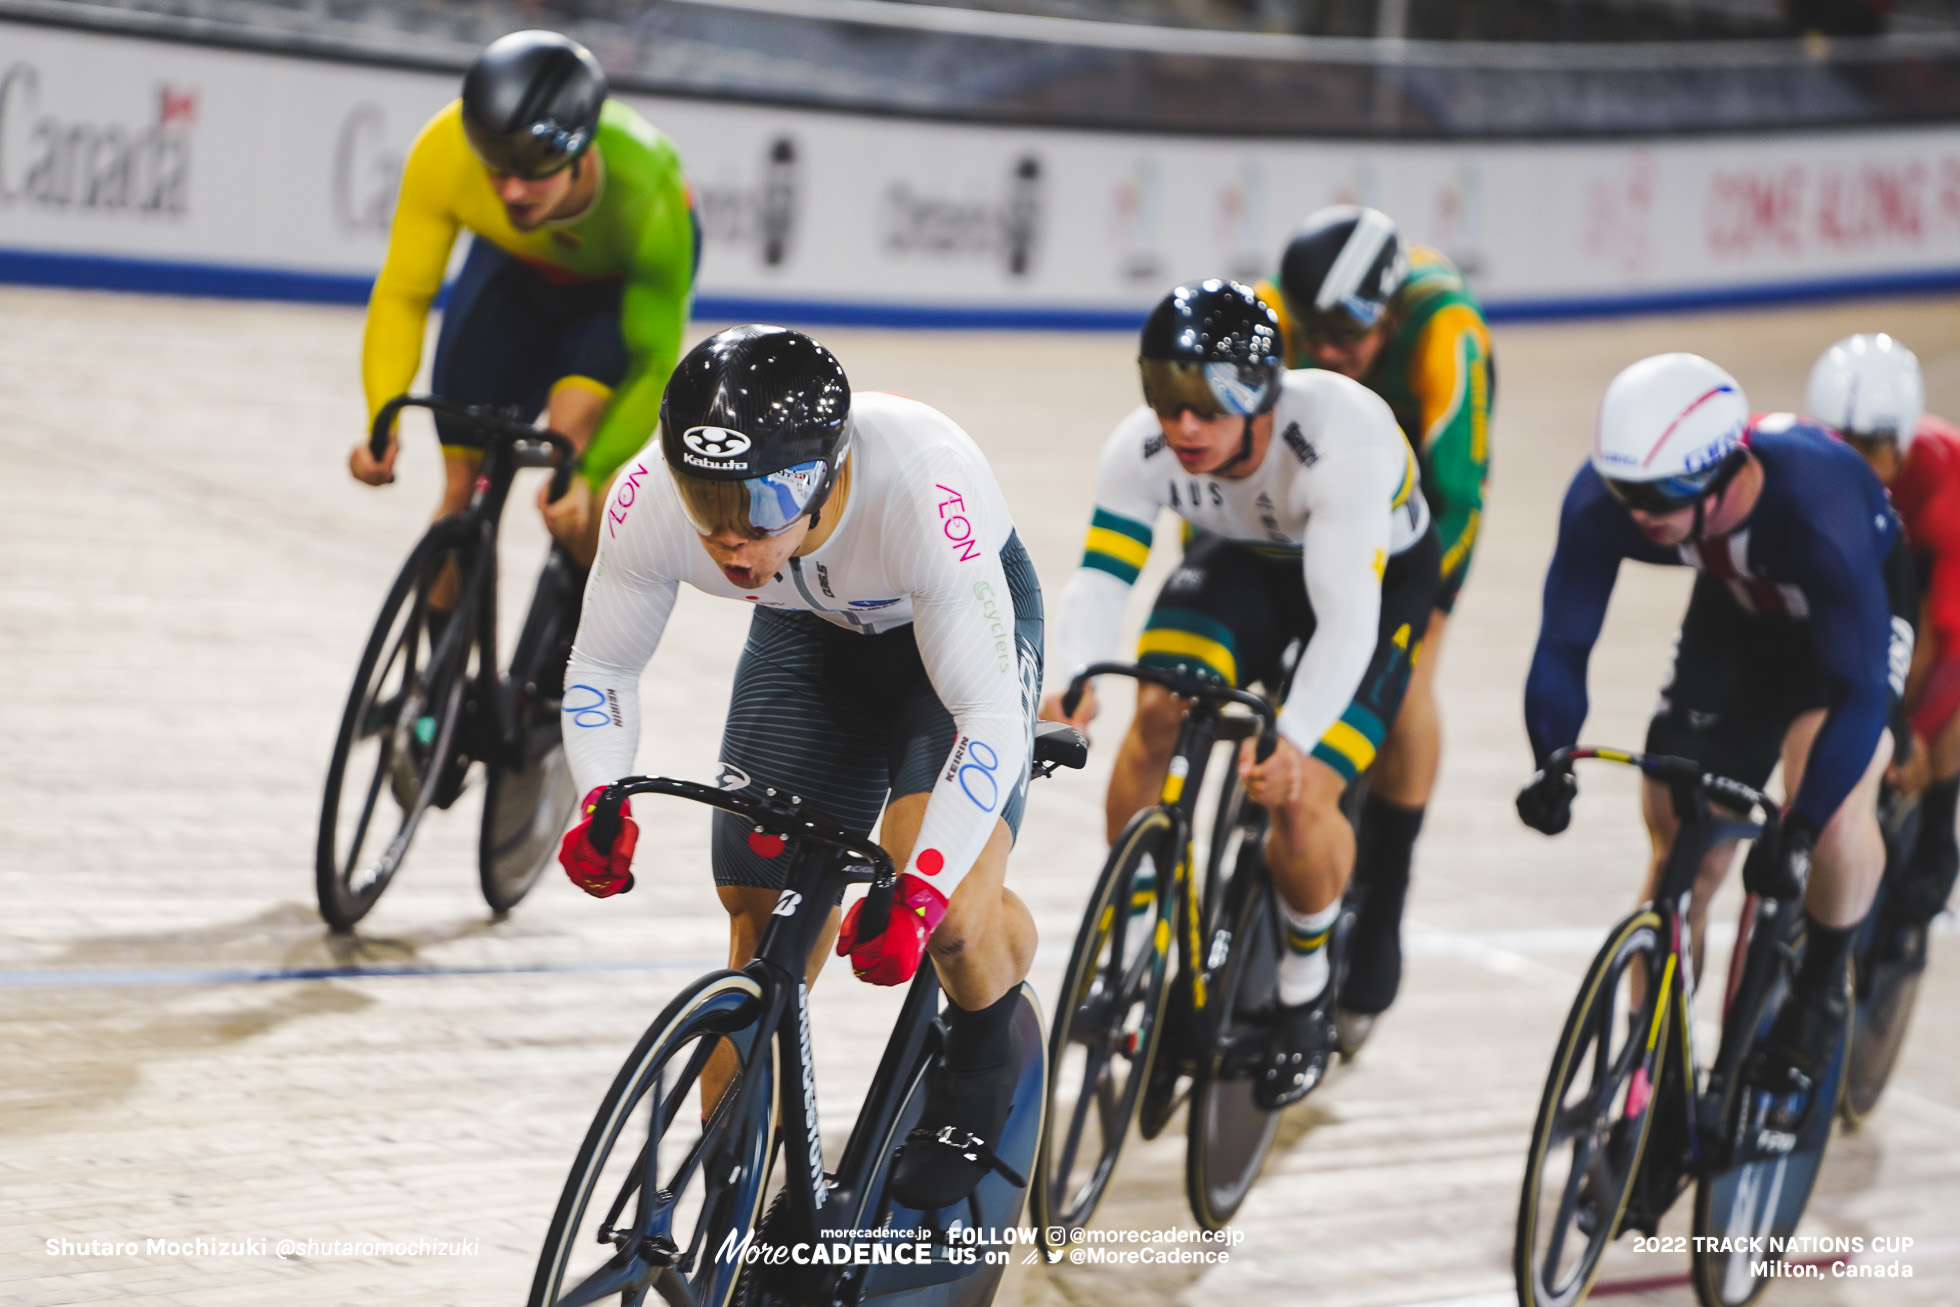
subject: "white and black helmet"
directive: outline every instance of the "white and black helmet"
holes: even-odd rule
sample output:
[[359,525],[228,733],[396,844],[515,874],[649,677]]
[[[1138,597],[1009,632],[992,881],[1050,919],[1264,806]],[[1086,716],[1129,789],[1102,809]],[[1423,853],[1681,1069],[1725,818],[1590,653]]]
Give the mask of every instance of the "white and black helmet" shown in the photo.
[[1281,260],[1279,283],[1288,314],[1309,339],[1354,339],[1374,328],[1382,320],[1407,277],[1408,263],[1393,220],[1377,209],[1351,205],[1325,207],[1311,214],[1287,245]]

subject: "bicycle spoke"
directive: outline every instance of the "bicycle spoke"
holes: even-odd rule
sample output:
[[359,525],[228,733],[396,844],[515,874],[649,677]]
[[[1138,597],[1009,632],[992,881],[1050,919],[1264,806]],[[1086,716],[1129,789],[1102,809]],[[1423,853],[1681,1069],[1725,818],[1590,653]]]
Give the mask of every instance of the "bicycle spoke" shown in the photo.
[[1572,1160],[1556,1212],[1553,1229],[1548,1242],[1545,1264],[1549,1276],[1556,1277],[1563,1254],[1566,1235],[1576,1216],[1577,1200],[1594,1144],[1593,1136],[1589,1133],[1575,1143]]
[[637,1248],[629,1246],[621,1251],[568,1292],[556,1300],[552,1307],[589,1307],[610,1297],[638,1290],[642,1295],[651,1282],[653,1269],[640,1254]]
[[1547,1144],[1547,1151],[1580,1135],[1588,1133],[1598,1124],[1600,1098],[1594,1093],[1589,1093],[1577,1102],[1562,1107],[1555,1113]]
[[1055,1173],[1065,1184],[1074,1171],[1076,1156],[1080,1146],[1090,1106],[1096,1099],[1097,1084],[1102,1078],[1096,1052],[1092,1051],[1085,1065],[1085,1073],[1082,1081],[1085,1092],[1079,1093],[1071,1115],[1062,1156]]
[[367,834],[392,757],[390,743],[384,739],[381,748],[381,756],[370,780],[360,816],[350,837],[347,847],[346,870],[351,874],[361,849],[365,845]]
[[1098,1109],[1098,1121],[1106,1149],[1118,1135],[1123,1125],[1114,1087],[1114,1076],[1108,1072],[1113,1068],[1114,1058],[1105,1067],[1105,1073],[1099,1078],[1095,1096]]

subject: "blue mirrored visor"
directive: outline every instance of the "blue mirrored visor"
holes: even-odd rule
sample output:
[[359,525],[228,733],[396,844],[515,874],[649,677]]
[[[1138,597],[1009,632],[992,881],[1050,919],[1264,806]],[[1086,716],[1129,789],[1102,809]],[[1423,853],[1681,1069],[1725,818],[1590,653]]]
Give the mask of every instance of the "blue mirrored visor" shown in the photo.
[[1651,480],[1635,481],[1606,477],[1602,478],[1609,492],[1628,507],[1651,513],[1671,513],[1690,506],[1707,493],[1722,470],[1723,464],[1719,462],[1697,472]]
[[815,460],[761,476],[737,480],[715,480],[693,476],[670,467],[688,519],[700,535],[712,535],[725,530],[750,538],[779,535],[807,513],[826,485],[828,469],[825,461]]

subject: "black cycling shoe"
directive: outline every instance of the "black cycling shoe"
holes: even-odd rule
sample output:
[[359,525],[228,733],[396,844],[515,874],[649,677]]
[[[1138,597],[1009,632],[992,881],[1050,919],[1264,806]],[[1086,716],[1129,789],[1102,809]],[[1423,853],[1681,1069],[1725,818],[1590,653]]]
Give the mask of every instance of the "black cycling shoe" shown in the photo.
[[1798,1132],[1814,1106],[1814,1092],[1823,1079],[1845,1036],[1850,999],[1848,982],[1839,979],[1811,995],[1793,995],[1778,1014],[1768,1034],[1750,1061],[1745,1085],[1754,1099],[1744,1121],[1745,1138],[1737,1141],[1743,1149],[1764,1154],[1786,1153],[1795,1148]]
[[1010,1116],[1021,1069],[1019,1043],[1011,1043],[1006,1063],[980,1070],[952,1071],[941,1058],[928,1073],[925,1103],[917,1127],[910,1132],[894,1158],[887,1191],[900,1205],[923,1212],[945,1208],[964,1201],[990,1171],[998,1172],[1018,1187],[1026,1188],[1026,1179],[998,1158],[993,1151]]
[[1254,1104],[1266,1110],[1277,1110],[1299,1101],[1320,1084],[1337,1041],[1334,1024],[1327,1014],[1327,994],[1300,1005],[1281,1005],[1276,1008],[1265,1051],[1253,1089]]

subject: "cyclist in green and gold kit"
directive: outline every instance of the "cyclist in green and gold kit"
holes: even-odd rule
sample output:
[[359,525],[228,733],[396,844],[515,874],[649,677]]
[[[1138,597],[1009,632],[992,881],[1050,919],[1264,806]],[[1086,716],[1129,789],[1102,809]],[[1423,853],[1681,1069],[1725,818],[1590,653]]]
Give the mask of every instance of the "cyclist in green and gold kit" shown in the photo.
[[1440,761],[1440,719],[1434,695],[1435,668],[1444,630],[1468,570],[1481,523],[1489,454],[1489,419],[1495,384],[1491,344],[1483,313],[1455,266],[1434,250],[1403,244],[1390,217],[1369,207],[1335,206],[1312,213],[1284,250],[1277,283],[1262,283],[1261,293],[1280,316],[1289,367],[1320,367],[1357,379],[1386,400],[1421,462],[1421,480],[1442,548],[1441,584],[1406,697],[1369,774],[1369,794],[1363,806],[1355,876],[1366,894],[1355,932],[1350,968],[1335,1007],[1342,1051],[1351,1056],[1396,995],[1401,971],[1400,926],[1413,850]]

